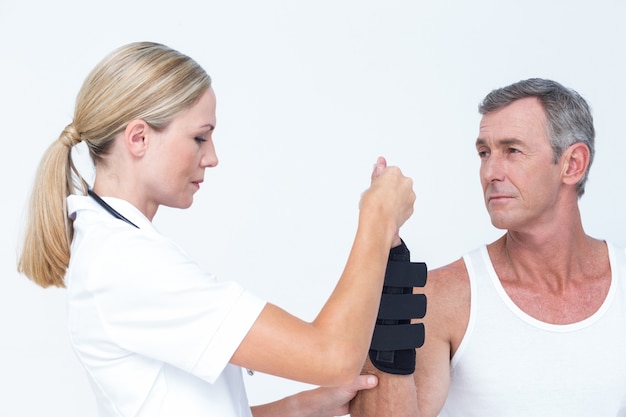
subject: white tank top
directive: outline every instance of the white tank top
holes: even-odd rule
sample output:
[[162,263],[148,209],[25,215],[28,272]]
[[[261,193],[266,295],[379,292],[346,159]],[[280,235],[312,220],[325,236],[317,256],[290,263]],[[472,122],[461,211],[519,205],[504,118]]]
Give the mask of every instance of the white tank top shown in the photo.
[[448,398],[439,417],[495,417],[518,416],[573,417],[626,416],[626,282],[626,251],[607,244],[612,275],[610,289],[604,302],[595,314],[580,322],[564,325],[549,324],[534,319],[517,307],[508,296],[497,277],[485,245],[464,256],[470,280],[471,298],[470,317],[466,333],[451,363],[451,383]]

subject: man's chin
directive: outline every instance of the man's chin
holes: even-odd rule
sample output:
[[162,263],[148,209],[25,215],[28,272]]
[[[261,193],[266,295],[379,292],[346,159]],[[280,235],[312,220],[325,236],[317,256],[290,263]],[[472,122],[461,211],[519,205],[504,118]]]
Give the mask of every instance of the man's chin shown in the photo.
[[510,219],[494,214],[490,214],[491,224],[496,228],[502,230],[506,230],[510,229],[511,225],[511,223]]

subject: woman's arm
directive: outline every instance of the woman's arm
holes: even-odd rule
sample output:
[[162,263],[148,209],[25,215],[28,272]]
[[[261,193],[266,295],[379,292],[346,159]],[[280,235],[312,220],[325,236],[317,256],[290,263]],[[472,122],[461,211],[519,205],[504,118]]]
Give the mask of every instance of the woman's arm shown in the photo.
[[301,392],[278,401],[258,406],[251,407],[252,411],[254,417],[330,417],[347,415],[349,411],[349,403],[359,390],[366,390],[375,387],[378,379],[372,375],[359,375],[350,385],[339,387],[322,387],[315,389]]
[[415,196],[412,189],[412,181],[403,175],[397,167],[385,168],[385,160],[380,158],[375,168],[371,187],[362,195],[358,225],[354,243],[344,270],[333,292],[314,321],[310,323],[296,318],[278,307],[270,304],[266,306],[232,358],[231,363],[266,373],[321,386],[335,386],[349,384],[361,370],[370,342],[380,300],[384,275],[390,247],[400,227],[412,213]]

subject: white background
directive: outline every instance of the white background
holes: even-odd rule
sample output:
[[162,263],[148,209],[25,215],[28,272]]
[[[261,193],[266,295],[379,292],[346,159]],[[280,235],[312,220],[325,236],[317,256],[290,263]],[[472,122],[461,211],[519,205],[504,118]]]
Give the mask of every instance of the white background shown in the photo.
[[[624,114],[626,110],[625,3],[618,1],[549,1],[321,0],[166,1],[0,0],[0,117],[3,147],[0,163],[3,196],[0,247],[0,416],[95,417],[96,413],[91,389],[68,344],[64,289],[41,289],[16,272],[17,246],[26,200],[41,153],[71,120],[75,96],[87,72],[110,50],[134,40],[161,41],[195,58],[211,74],[218,100],[218,125],[215,136],[220,165],[207,173],[203,187],[190,210],[161,209],[154,221],[158,228],[182,244],[198,262],[224,279],[236,279],[267,299],[306,319],[313,319],[341,273],[355,230],[360,194],[368,185],[371,166],[380,154],[414,179],[417,198],[415,214],[401,233],[412,250],[413,260],[427,261],[430,269],[451,262],[476,245],[492,241],[502,233],[490,225],[482,201],[474,143],[479,119],[476,105],[489,90],[529,77],[553,78],[580,92],[593,108],[597,132],[597,155],[581,205],[585,227],[590,234],[626,245],[626,223]],[[273,400],[309,386],[259,374],[245,378],[252,404]]]

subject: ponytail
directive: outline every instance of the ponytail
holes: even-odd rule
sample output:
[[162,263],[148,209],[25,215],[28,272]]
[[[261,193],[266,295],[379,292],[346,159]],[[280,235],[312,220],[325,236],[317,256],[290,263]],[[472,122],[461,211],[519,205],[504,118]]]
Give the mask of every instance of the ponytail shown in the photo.
[[[22,250],[17,269],[37,284],[43,287],[55,286],[64,287],[64,277],[69,263],[71,242],[73,234],[73,227],[67,212],[66,198],[78,188],[84,194],[87,189],[87,185],[78,172],[72,160],[72,147],[80,141],[80,135],[70,123],[57,140],[45,152],[37,171],[28,209],[28,215]],[[74,185],[74,174],[80,184]]]
[[211,79],[201,66],[189,57],[164,45],[151,42],[138,42],[123,46],[112,52],[97,65],[86,78],[77,96],[72,125],[68,125],[56,141],[46,150],[37,172],[31,197],[21,254],[17,266],[18,272],[22,273],[42,287],[56,286],[65,287],[64,278],[69,264],[71,243],[74,231],[72,222],[67,213],[67,197],[73,193],[86,195],[88,186],[75,167],[72,160],[72,148],[81,141],[88,147],[90,159],[96,167],[106,159],[118,134],[124,131],[129,122],[136,119],[142,119],[155,128],[164,128],[181,112],[192,106],[211,85]]

